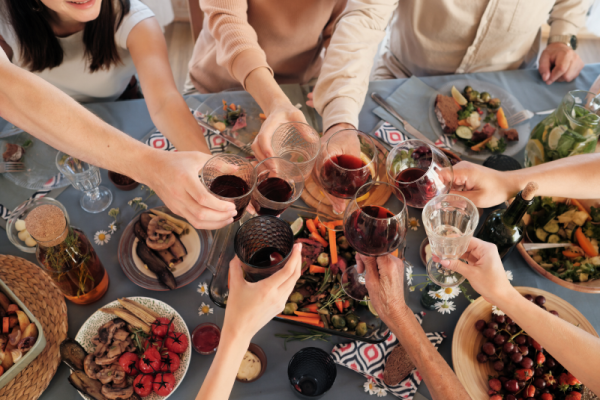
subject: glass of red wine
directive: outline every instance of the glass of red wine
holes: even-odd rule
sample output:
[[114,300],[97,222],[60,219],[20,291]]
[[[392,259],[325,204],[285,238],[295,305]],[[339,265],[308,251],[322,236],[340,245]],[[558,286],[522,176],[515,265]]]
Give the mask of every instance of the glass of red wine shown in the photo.
[[288,207],[300,197],[304,187],[304,176],[298,167],[293,163],[277,157],[272,157],[264,160],[255,167],[257,182],[256,188],[252,194],[251,204],[258,215],[270,215],[277,216],[284,212]]
[[[386,182],[373,181],[364,185],[359,189],[346,209],[344,216],[344,234],[351,247],[364,256],[375,257],[382,256],[393,252],[404,244],[407,228],[407,212],[402,192],[395,186]],[[362,301],[369,295],[365,285],[365,273],[359,273],[356,266],[346,268],[342,276],[343,287],[346,294],[356,300]],[[375,202],[379,196],[373,195],[379,190],[390,190],[394,195],[390,197],[384,206],[376,205]],[[357,200],[366,197],[364,201]]]
[[406,140],[397,145],[388,155],[386,162],[386,168],[390,182],[394,183],[402,191],[407,205],[416,208],[422,208],[432,199],[437,196],[448,193],[452,187],[453,179],[452,163],[443,151],[420,140]]
[[259,216],[249,220],[240,226],[236,234],[234,240],[234,249],[236,254],[241,261],[243,270],[248,281],[255,282],[267,278],[284,267],[292,251],[294,240],[292,231],[288,223],[274,216]]
[[281,125],[276,129],[272,136],[271,145],[276,157],[282,158],[295,164],[300,170],[305,178],[309,176],[313,168],[321,146],[320,137],[318,133],[308,124],[300,122],[289,122]]
[[256,184],[256,173],[252,164],[246,159],[238,155],[220,154],[209,159],[201,171],[200,178],[205,187],[214,195],[219,199],[231,202],[235,204],[237,213],[233,221],[237,221],[243,216],[245,209],[250,201],[252,193]]

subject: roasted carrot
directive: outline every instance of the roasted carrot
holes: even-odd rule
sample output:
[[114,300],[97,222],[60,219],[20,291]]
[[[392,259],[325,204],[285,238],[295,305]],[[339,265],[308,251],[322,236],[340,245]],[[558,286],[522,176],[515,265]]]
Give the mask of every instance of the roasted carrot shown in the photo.
[[323,245],[323,247],[327,247],[328,245],[327,241],[320,235],[315,225],[314,220],[310,219],[306,219],[306,225],[311,235],[310,235],[313,239],[317,241]]
[[508,129],[509,127],[507,119],[504,113],[502,108],[500,107],[497,112],[496,114],[497,120],[497,122],[500,128],[504,129]]
[[341,299],[339,299],[335,301],[335,304],[340,313],[343,313],[343,307],[344,309],[343,302]]
[[320,320],[320,316],[316,313],[298,311],[293,312],[298,316],[302,317],[313,318],[319,318]]
[[234,111],[236,110],[236,105],[233,103],[232,102],[229,106],[230,109]]
[[264,113],[260,113],[259,116],[260,119],[264,121],[265,120],[267,119],[266,115]]
[[350,306],[350,302],[349,300],[345,300],[344,303],[344,308],[349,308]]
[[458,123],[459,126],[465,126],[469,127],[470,125],[467,121],[467,119],[463,119],[465,120],[459,120]]
[[594,247],[591,242],[585,235],[583,232],[581,227],[578,227],[575,233],[575,236],[577,241],[579,245],[588,256],[593,257],[598,256],[598,252]]
[[338,220],[334,221],[330,221],[326,223],[324,223],[328,228],[332,229],[338,226],[344,225],[343,224],[343,220]]
[[337,246],[336,239],[336,234],[334,230],[330,228],[329,233],[329,241],[330,247],[331,263],[333,264],[337,264],[338,262]]
[[570,258],[576,258],[584,256],[581,253],[575,252],[571,250],[565,250],[561,252],[565,257]]
[[585,212],[587,215],[587,220],[590,221],[593,219],[586,209],[578,200],[574,199],[570,199],[570,202],[574,205],[579,209],[579,211]]
[[227,101],[223,99],[222,100],[223,105],[227,105]]
[[10,304],[7,310],[6,310],[8,315],[17,313],[15,312],[18,311],[20,310],[16,304]]
[[314,222],[316,227],[319,231],[322,237],[323,237],[326,235],[327,231],[327,229],[325,225],[319,220],[318,215],[316,218],[315,216]]
[[399,251],[397,248],[396,250],[394,250],[391,254],[392,256],[397,257],[398,257]]
[[309,269],[309,272],[313,274],[320,273],[324,273],[326,272],[326,268],[319,266],[315,265],[311,265]]
[[581,265],[581,263],[580,262],[576,262],[572,264],[574,265],[572,266],[577,267]]
[[476,151],[480,151],[488,142],[492,140],[493,136],[491,136],[481,142],[471,147],[471,150]]
[[315,240],[320,243],[323,247],[327,247],[328,246],[328,242],[324,239],[321,237],[319,233],[312,233],[308,237],[314,240]]
[[302,308],[301,311],[307,311],[313,313],[317,313],[318,311],[318,307],[317,303],[312,303],[314,304],[310,304]]
[[277,317],[308,324],[315,326],[324,327],[323,323],[320,319],[316,318],[296,317],[286,315],[282,314],[278,314]]
[[3,317],[2,324],[2,333],[9,333],[9,317]]

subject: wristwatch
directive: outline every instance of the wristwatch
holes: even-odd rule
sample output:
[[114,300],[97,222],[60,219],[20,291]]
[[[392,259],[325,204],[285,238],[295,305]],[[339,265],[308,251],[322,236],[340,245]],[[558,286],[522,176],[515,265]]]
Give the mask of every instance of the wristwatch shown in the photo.
[[559,42],[559,43],[563,43],[569,46],[574,50],[576,50],[578,42],[577,41],[577,36],[575,35],[558,35],[554,36],[550,36],[548,40],[548,44]]

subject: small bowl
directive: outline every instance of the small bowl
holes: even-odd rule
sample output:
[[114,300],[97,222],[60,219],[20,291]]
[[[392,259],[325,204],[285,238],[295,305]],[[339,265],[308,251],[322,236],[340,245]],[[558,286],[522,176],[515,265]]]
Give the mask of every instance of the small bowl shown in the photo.
[[219,344],[220,342],[221,330],[216,324],[208,322],[206,322],[198,325],[193,331],[191,335],[191,338],[192,346],[196,352],[202,355],[210,355],[216,352],[218,348],[218,343],[217,346],[211,351],[207,352],[203,352],[197,349],[194,343],[194,337],[197,331],[202,328],[208,326],[210,326],[218,330],[219,334]]
[[36,247],[29,247],[25,245],[25,243],[18,238],[18,232],[15,226],[16,221],[20,219],[25,220],[30,211],[41,205],[54,205],[61,209],[66,218],[67,225],[71,225],[68,214],[65,208],[61,203],[50,197],[43,197],[33,200],[27,200],[23,203],[15,208],[10,215],[9,219],[7,221],[6,229],[8,238],[17,248],[24,252],[32,254],[36,252]]
[[[139,183],[132,179],[127,176],[112,171],[108,171],[108,176],[110,181],[114,184],[117,189],[124,191],[130,191],[136,188],[139,184]],[[116,179],[123,179],[121,178],[126,178],[132,181],[131,182],[131,183],[124,184],[120,183],[117,183]]]
[[236,377],[237,382],[248,383],[253,382],[259,379],[264,373],[266,369],[267,365],[267,359],[266,355],[261,347],[253,343],[250,343],[248,350],[252,353],[256,355],[259,359],[261,363],[261,369],[259,374],[254,379],[250,380],[243,380]]

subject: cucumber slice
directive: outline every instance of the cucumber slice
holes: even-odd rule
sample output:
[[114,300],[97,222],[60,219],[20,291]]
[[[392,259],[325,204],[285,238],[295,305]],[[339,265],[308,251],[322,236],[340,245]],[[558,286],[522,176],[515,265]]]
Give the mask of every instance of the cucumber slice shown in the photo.
[[473,135],[471,129],[465,126],[459,126],[456,131],[456,135],[460,138],[467,140],[468,140],[472,139]]
[[558,220],[554,219],[552,219],[543,227],[544,231],[548,232],[549,233],[553,233],[553,234],[558,232],[560,228],[558,222]]
[[290,226],[293,233],[293,235],[294,239],[298,238],[302,232],[302,231],[304,227],[304,220],[300,217],[299,217]]
[[536,231],[536,237],[543,242],[545,242],[547,237],[548,237],[548,233],[541,228],[537,228]]
[[557,234],[550,234],[548,237],[547,242],[550,243],[558,243],[562,240],[561,239]]

